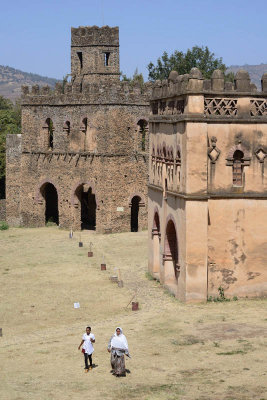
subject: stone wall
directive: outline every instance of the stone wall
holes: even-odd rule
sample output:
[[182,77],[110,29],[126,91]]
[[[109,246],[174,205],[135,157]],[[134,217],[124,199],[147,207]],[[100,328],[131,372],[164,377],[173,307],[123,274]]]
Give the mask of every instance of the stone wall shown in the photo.
[[0,199],[0,221],[5,221],[6,219],[6,200],[4,199]]

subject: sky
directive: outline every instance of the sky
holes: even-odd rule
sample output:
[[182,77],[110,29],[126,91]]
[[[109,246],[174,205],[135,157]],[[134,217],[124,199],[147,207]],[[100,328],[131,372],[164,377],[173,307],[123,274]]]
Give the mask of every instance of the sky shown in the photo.
[[267,63],[267,0],[253,0],[137,0],[30,0],[0,0],[1,19],[0,26],[0,65],[5,65],[22,70],[60,79],[70,71],[70,27],[98,25],[120,26],[120,70],[128,76],[132,76],[136,68],[147,78],[147,66],[151,60],[154,64],[165,50],[170,54],[175,50],[185,51],[195,45],[208,47],[218,57],[222,57],[225,65],[235,65]]

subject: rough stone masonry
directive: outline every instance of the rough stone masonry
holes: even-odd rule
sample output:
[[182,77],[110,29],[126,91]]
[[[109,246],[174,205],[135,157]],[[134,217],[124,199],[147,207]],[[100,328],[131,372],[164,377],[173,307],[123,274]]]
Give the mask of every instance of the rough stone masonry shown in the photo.
[[22,87],[22,134],[7,136],[6,203],[6,218],[9,225],[34,226],[43,226],[48,222],[53,222],[65,228],[80,229],[94,229],[99,232],[139,231],[147,226],[148,129],[149,97],[152,88],[148,82],[142,89],[138,84],[131,85],[127,82],[120,82],[119,55],[119,28],[101,27],[87,27],[71,28],[71,81],[57,84],[54,91],[47,87]]

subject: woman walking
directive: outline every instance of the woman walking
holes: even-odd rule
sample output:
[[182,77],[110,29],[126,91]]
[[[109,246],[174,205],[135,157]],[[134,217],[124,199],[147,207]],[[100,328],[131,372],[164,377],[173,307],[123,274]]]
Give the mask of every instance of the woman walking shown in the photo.
[[[91,327],[87,326],[89,327],[86,327],[86,333],[83,334],[82,340],[78,348],[79,351],[82,345],[82,352],[84,355],[85,367],[85,371],[86,373],[90,370],[92,369],[92,354],[94,351],[93,343],[95,343],[95,337],[93,333],[91,333]],[[88,359],[89,357],[90,366],[88,366]]]
[[130,357],[127,340],[120,327],[117,327],[115,333],[111,338],[108,345],[108,350],[111,354],[111,365],[113,372],[113,374],[117,376],[117,377],[126,375],[125,366],[125,360],[124,355]]

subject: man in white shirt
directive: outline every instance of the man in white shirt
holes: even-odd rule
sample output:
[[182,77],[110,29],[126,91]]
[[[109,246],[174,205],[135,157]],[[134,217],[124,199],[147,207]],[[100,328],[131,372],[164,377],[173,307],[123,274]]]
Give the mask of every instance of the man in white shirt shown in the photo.
[[[86,333],[83,334],[82,340],[78,348],[79,351],[82,345],[82,352],[84,355],[85,367],[85,371],[86,373],[90,370],[92,369],[92,354],[94,351],[93,343],[95,343],[95,337],[93,333],[91,333],[91,327],[87,326],[86,329]],[[88,366],[88,359],[89,357],[90,366]]]

